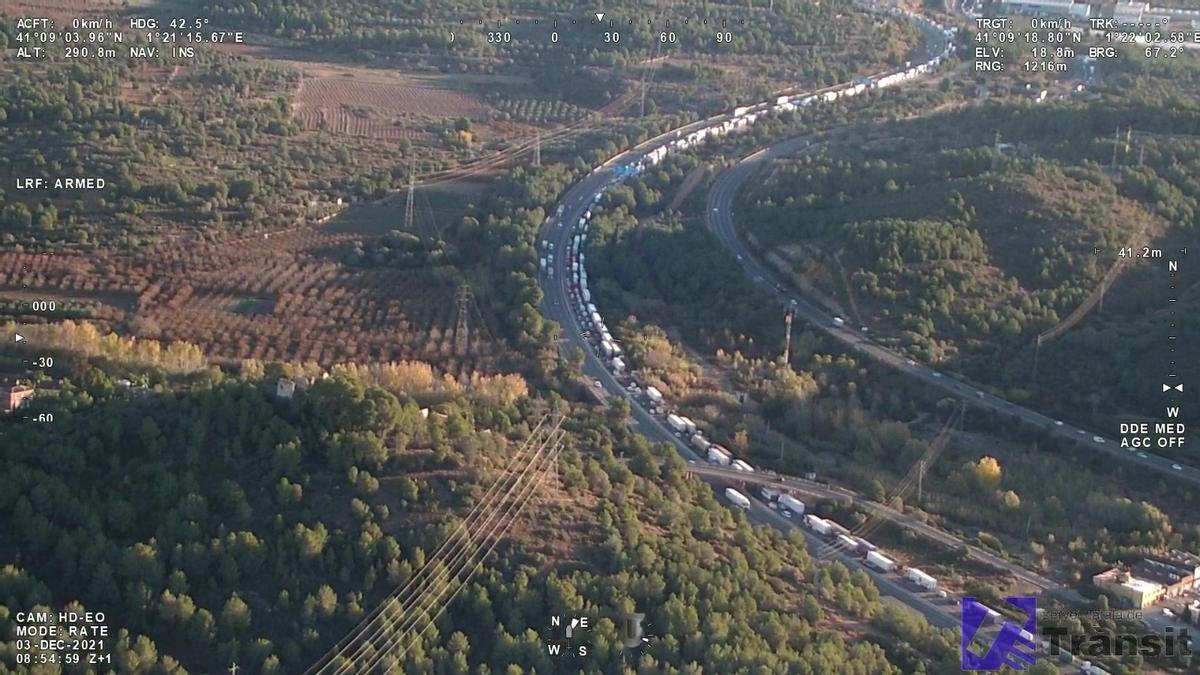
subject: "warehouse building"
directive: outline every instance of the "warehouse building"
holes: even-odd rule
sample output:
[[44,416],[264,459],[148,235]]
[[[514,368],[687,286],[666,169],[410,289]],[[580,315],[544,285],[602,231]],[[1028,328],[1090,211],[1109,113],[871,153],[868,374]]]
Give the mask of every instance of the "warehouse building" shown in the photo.
[[1160,584],[1135,577],[1122,568],[1112,568],[1093,577],[1093,584],[1110,596],[1111,604],[1115,606],[1139,609],[1144,609],[1152,605],[1164,596],[1165,588]]

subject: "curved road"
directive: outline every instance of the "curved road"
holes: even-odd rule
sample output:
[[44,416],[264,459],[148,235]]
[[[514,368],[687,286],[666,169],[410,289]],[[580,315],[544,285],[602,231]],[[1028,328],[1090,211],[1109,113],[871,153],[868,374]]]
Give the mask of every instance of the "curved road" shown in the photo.
[[[539,276],[544,295],[541,305],[542,314],[561,325],[560,351],[579,350],[584,356],[582,372],[600,397],[621,396],[629,401],[633,426],[649,440],[672,444],[694,469],[701,469],[702,463],[694,451],[678,437],[612,374],[584,333],[586,329],[572,304],[569,284],[571,270],[566,256],[576,231],[575,225],[594,202],[595,197],[609,186],[625,179],[618,172],[638,165],[654,150],[675,139],[705,127],[714,127],[734,117],[727,113],[692,123],[660,135],[610,159],[567,190],[560,201],[557,213],[548,219],[540,233],[541,240],[551,245],[543,249],[543,255],[554,254],[554,259]],[[838,551],[833,555],[852,569],[863,569],[873,580],[882,594],[893,597],[924,615],[931,624],[940,627],[958,626],[957,606],[930,592],[919,590],[893,575],[882,574],[861,564],[855,555]],[[757,522],[765,522],[785,531],[798,530],[810,541],[810,550],[817,551],[826,542],[757,500],[752,500],[748,517]],[[947,44],[946,36],[925,27],[926,45],[920,56],[927,59],[943,51]],[[726,479],[709,477],[720,484],[730,484]]]
[[834,338],[850,349],[891,367],[953,397],[963,400],[976,407],[1006,415],[1058,438],[1081,444],[1086,448],[1122,461],[1200,486],[1200,470],[1148,452],[1121,449],[1119,443],[1020,406],[912,360],[877,343],[854,326],[837,322],[826,311],[801,297],[792,294],[774,272],[756,259],[736,230],[732,208],[737,194],[745,182],[771,160],[791,155],[809,146],[815,136],[808,135],[786,140],[748,155],[717,177],[709,192],[705,214],[708,226],[727,249],[734,255],[748,277],[783,305],[793,307],[797,316]]

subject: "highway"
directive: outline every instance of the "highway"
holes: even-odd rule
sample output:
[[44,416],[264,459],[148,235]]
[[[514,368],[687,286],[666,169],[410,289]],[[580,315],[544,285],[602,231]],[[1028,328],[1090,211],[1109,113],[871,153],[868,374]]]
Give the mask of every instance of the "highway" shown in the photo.
[[[651,442],[670,443],[689,463],[689,467],[699,469],[705,464],[688,445],[674,435],[661,418],[650,412],[638,396],[634,396],[610,370],[585,332],[579,309],[571,304],[571,271],[567,254],[577,230],[575,226],[593,204],[596,195],[623,178],[617,174],[617,168],[637,166],[654,150],[681,136],[728,121],[734,116],[727,113],[699,121],[662,134],[608,160],[566,191],[559,203],[555,215],[548,218],[540,233],[542,256],[555,256],[538,278],[544,292],[540,308],[543,316],[561,325],[560,352],[579,350],[584,356],[582,372],[599,397],[623,397],[629,402],[633,425]],[[882,574],[861,564],[856,555],[839,551],[832,555],[852,569],[862,569],[871,577],[883,595],[890,596],[921,613],[931,624],[940,627],[958,626],[957,605],[941,599],[935,593],[920,590],[894,575]],[[809,540],[810,551],[816,552],[825,544],[824,540],[753,498],[748,515],[754,521],[768,523],[785,531],[798,530]],[[944,50],[947,40],[940,32],[925,29],[926,45],[922,55],[931,56]],[[724,486],[729,482],[722,477],[708,476],[708,480]]]
[[1043,591],[1048,591],[1075,602],[1083,602],[1078,593],[989,551],[980,547],[966,543],[954,535],[930,525],[914,517],[887,506],[864,498],[846,489],[767,471],[748,473],[727,467],[697,463],[689,465],[689,469],[697,475],[751,485],[759,485],[786,490],[791,493],[855,504],[866,513],[888,520],[905,529],[950,548],[966,546],[968,558],[1012,575],[1020,581]]
[[834,338],[850,349],[897,370],[970,405],[1003,415],[1044,431],[1054,437],[1077,443],[1100,454],[1180,480],[1200,487],[1200,470],[1148,452],[1121,449],[1118,442],[1015,404],[1003,398],[946,375],[937,370],[909,359],[869,338],[865,331],[829,314],[814,304],[792,293],[776,274],[756,258],[739,235],[734,223],[733,205],[737,194],[746,181],[771,160],[791,155],[809,146],[815,137],[808,135],[789,139],[747,155],[717,177],[710,189],[705,210],[707,225],[727,249],[734,255],[748,277],[783,305],[792,307],[799,318]]

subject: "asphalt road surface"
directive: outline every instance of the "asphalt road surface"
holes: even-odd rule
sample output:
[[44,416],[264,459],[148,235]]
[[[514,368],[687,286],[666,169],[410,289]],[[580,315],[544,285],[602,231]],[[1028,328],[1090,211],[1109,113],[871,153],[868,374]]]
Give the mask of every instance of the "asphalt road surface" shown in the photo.
[[798,317],[838,340],[851,350],[870,357],[953,397],[963,400],[976,407],[1006,416],[1044,431],[1052,436],[1079,444],[1099,454],[1200,486],[1200,470],[1149,452],[1121,449],[1118,442],[1087,430],[1064,423],[951,377],[893,351],[870,339],[860,327],[834,317],[803,298],[792,294],[774,272],[756,259],[736,231],[732,208],[737,194],[745,182],[771,160],[795,154],[815,141],[813,136],[802,136],[784,141],[746,156],[718,177],[709,192],[705,215],[710,228],[722,243],[734,255],[748,277],[783,305],[792,307]]
[[[567,255],[579,220],[592,205],[594,196],[620,179],[615,169],[637,164],[648,152],[673,139],[705,126],[714,125],[731,118],[726,114],[699,121],[660,135],[614,157],[570,188],[559,202],[560,211],[547,220],[540,233],[542,255],[554,254],[553,262],[538,277],[543,290],[542,315],[562,326],[559,349],[566,354],[575,349],[584,355],[582,373],[600,398],[619,396],[629,401],[633,425],[650,441],[670,443],[698,470],[703,460],[679,438],[613,375],[593,347],[570,299],[571,272]],[[863,569],[873,580],[883,595],[892,597],[921,613],[933,626],[953,627],[958,625],[956,604],[941,599],[936,594],[918,589],[894,575],[883,574],[861,564],[856,555],[839,551],[832,554],[852,569]],[[748,515],[753,521],[768,523],[785,531],[796,528],[808,539],[811,551],[819,551],[825,541],[753,497]],[[927,44],[923,54],[932,55],[940,52],[946,41],[940,33],[926,30]],[[731,481],[709,475],[708,480],[719,486],[729,485]]]

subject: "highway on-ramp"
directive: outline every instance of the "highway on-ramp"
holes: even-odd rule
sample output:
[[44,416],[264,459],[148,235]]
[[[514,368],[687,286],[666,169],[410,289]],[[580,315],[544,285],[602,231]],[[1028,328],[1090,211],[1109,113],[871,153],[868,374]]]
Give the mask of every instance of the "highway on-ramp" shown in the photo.
[[712,185],[707,198],[705,214],[709,228],[735,257],[747,276],[783,305],[792,307],[798,317],[834,338],[850,349],[895,369],[953,397],[963,400],[976,407],[1007,416],[1061,439],[1077,443],[1098,454],[1150,470],[1200,487],[1200,470],[1150,452],[1120,449],[1118,442],[1021,406],[907,358],[871,339],[861,328],[829,313],[788,289],[775,272],[758,260],[740,236],[734,222],[733,206],[738,193],[746,181],[770,161],[795,154],[814,142],[814,136],[807,135],[786,140],[749,154],[719,175]]

